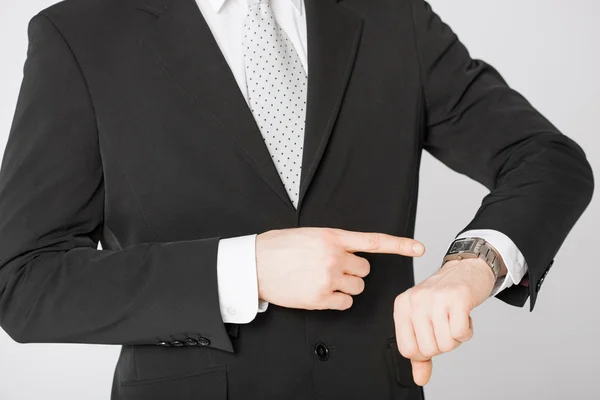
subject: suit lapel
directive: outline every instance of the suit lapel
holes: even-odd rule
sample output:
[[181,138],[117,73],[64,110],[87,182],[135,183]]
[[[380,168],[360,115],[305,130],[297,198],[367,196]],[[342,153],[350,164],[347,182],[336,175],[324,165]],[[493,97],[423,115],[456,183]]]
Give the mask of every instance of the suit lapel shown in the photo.
[[[253,116],[224,57],[219,48],[195,0],[172,0],[168,7],[140,6],[139,9],[157,16],[158,20],[144,40],[151,47],[175,80],[188,91],[200,107],[210,114],[223,128],[245,159],[289,208],[294,209]],[[354,62],[362,29],[362,20],[334,0],[305,0],[308,42],[308,91],[306,125],[298,209],[321,160],[337,117]]]
[[[145,39],[146,43],[152,47],[159,58],[175,80],[188,91],[200,107],[210,114],[230,137],[244,158],[272,189],[289,207],[294,208],[284,187],[257,125],[231,70],[217,44],[203,16],[194,0],[173,0],[163,13],[154,12],[159,18]],[[137,7],[151,13],[154,8]]]
[[335,0],[305,0],[305,5],[307,22],[308,76],[308,87],[307,110],[300,193],[298,208],[300,208],[309,186],[322,158],[338,115],[341,104],[353,67],[362,31],[362,24],[363,20]]

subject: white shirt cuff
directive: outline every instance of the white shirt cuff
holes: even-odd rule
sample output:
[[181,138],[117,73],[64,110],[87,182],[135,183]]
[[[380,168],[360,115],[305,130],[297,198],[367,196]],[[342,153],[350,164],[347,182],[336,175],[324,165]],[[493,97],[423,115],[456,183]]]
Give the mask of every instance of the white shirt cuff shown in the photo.
[[224,239],[219,240],[217,260],[217,269],[219,304],[222,318],[224,323],[234,323],[241,324],[251,322],[256,316],[257,312],[265,312],[268,304],[258,298],[258,289],[256,265],[256,234]]
[[507,274],[505,278],[500,280],[496,283],[491,295],[494,296],[503,290],[515,284],[519,284],[527,272],[527,265],[523,255],[511,239],[503,233],[495,230],[487,229],[465,231],[455,238],[458,239],[468,237],[479,237],[484,239],[492,245],[499,253],[507,268]]

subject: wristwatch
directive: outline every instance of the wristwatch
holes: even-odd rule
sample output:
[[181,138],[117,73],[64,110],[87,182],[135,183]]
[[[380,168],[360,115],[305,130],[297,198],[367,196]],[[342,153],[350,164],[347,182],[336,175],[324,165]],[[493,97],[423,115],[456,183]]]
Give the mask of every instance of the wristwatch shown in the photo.
[[493,272],[497,282],[499,280],[502,267],[502,258],[495,248],[492,247],[485,239],[476,237],[468,237],[454,240],[449,247],[442,261],[442,266],[448,261],[453,260],[457,260],[477,258],[481,258],[489,265]]

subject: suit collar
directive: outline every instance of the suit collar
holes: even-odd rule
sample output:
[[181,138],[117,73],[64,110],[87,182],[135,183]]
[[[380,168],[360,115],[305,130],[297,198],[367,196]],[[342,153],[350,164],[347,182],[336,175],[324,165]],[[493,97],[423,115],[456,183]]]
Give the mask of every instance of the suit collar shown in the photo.
[[[226,2],[236,1],[240,1],[249,2],[252,0],[196,0],[199,1],[208,1],[212,6],[215,12],[220,12],[220,11]],[[296,11],[299,15],[302,15],[303,11],[303,0],[287,0],[285,1],[290,1],[293,5]]]

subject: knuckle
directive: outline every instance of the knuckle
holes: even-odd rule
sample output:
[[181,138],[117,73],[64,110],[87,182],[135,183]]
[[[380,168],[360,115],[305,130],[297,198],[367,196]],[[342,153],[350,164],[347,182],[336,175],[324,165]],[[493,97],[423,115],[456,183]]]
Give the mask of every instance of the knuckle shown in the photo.
[[418,290],[414,290],[410,292],[408,298],[411,308],[416,309],[422,310],[428,306],[432,299],[432,295],[431,290],[427,289],[422,289]]
[[338,236],[338,235],[337,231],[332,229],[326,228],[322,229],[320,229],[321,236],[321,240],[327,244],[331,244],[335,242]]
[[312,302],[311,303],[311,309],[316,310],[323,310],[328,308],[328,305],[326,300],[322,297],[316,297],[314,301]]
[[316,296],[320,299],[322,297],[327,295],[331,290],[332,284],[332,280],[331,275],[324,271],[321,271],[321,273],[315,276],[315,283],[312,287]]
[[420,349],[420,352],[423,357],[428,358],[428,359],[433,357],[438,354],[439,354],[439,350],[436,346],[432,345],[427,345]]
[[397,242],[397,249],[398,253],[403,254],[404,254],[408,252],[409,245],[406,240],[399,239]]
[[400,354],[404,357],[408,359],[412,359],[416,357],[419,353],[418,348],[414,345],[401,344],[399,347]]
[[316,229],[312,231],[314,236],[312,237],[315,242],[315,246],[319,251],[325,252],[329,250],[332,246],[334,242],[334,234],[326,229]]
[[463,335],[464,341],[467,341],[471,339],[473,335],[473,331],[471,329],[467,328],[465,328],[465,331]]
[[437,290],[432,293],[431,294],[431,300],[437,304],[445,303],[448,302],[451,298],[451,292],[450,292],[446,289],[440,289],[442,290]]
[[448,353],[454,350],[455,348],[455,346],[445,346],[444,348],[440,348],[440,352],[443,353]]
[[377,233],[369,233],[367,238],[368,242],[368,246],[369,250],[373,251],[378,249],[379,248],[381,239],[379,234]]
[[396,297],[394,301],[394,314],[398,314],[406,309],[407,302],[406,301],[407,297],[406,292],[396,296]]
[[450,352],[451,351],[455,348],[454,343],[453,341],[449,340],[445,340],[438,343],[439,350],[444,353]]
[[470,335],[470,331],[468,327],[459,327],[456,331],[455,336],[456,334],[456,339],[459,340],[463,341],[468,340]]
[[310,310],[317,310],[324,309],[324,302],[321,296],[317,295],[312,296],[306,300],[306,308]]
[[342,309],[345,310],[346,310],[352,307],[353,303],[353,299],[352,296],[344,296],[344,299],[342,303]]
[[330,304],[329,302],[325,300],[321,300],[321,301],[317,303],[314,309],[319,310],[326,310],[331,308]]
[[323,264],[326,269],[327,273],[328,272],[334,271],[337,266],[338,262],[338,256],[332,252],[330,251],[326,251],[322,258],[323,260]]
[[366,286],[364,280],[359,278],[357,282],[357,294],[358,294],[362,293],[365,289]]
[[325,273],[320,281],[321,285],[322,292],[324,293],[328,293],[333,288],[335,281],[333,274],[329,273]]
[[366,276],[370,274],[371,270],[371,266],[370,262],[366,259],[364,259],[364,276]]
[[326,296],[324,295],[324,291],[315,291],[310,297],[310,302],[313,306],[318,307],[323,307],[326,301]]

